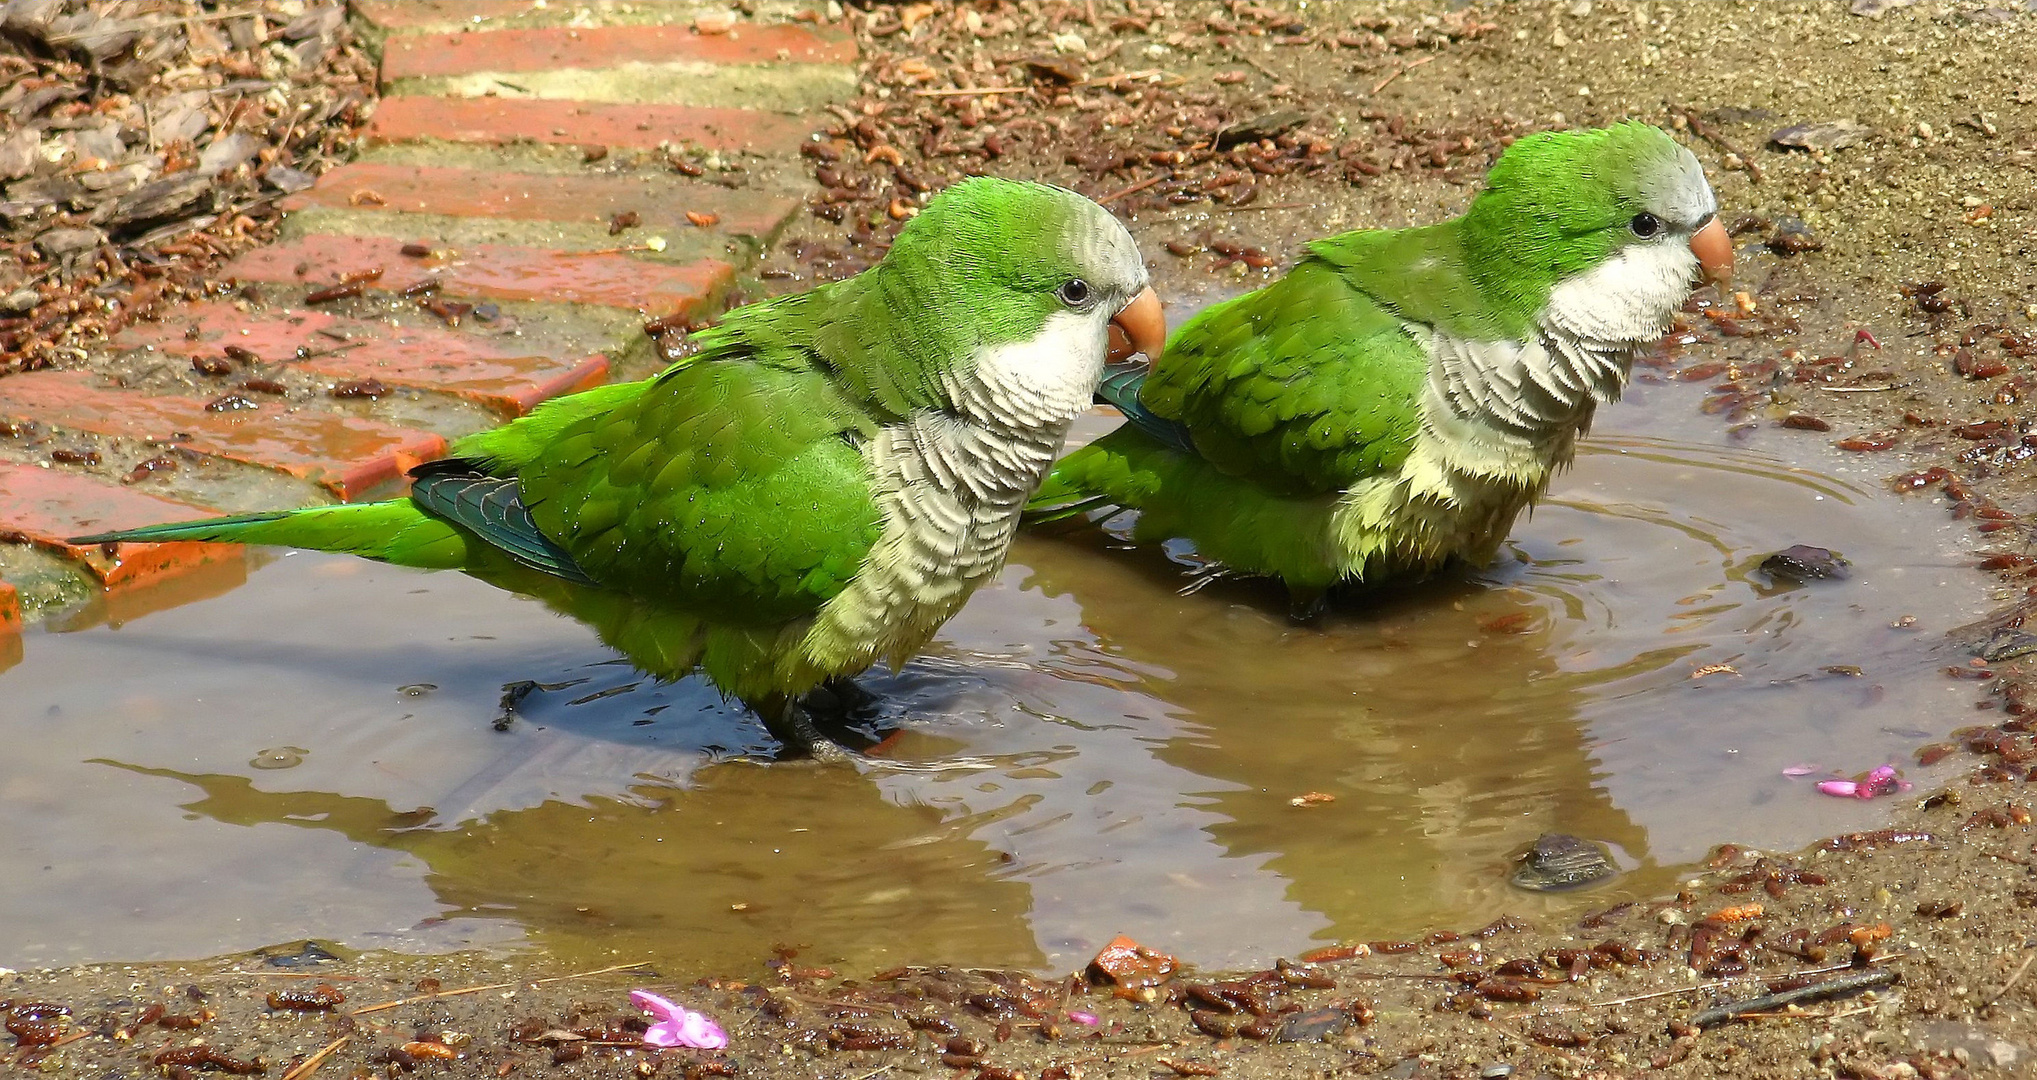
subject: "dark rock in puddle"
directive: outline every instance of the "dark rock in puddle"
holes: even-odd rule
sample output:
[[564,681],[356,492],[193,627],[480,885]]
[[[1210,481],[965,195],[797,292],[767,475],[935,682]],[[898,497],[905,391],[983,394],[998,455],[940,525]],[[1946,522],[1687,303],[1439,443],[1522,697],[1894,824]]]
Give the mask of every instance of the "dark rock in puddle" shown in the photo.
[[256,955],[263,957],[263,963],[269,966],[288,969],[311,968],[340,961],[342,957],[318,941],[304,940],[257,950]]
[[1561,891],[1580,888],[1615,876],[1618,872],[1603,848],[1592,842],[1571,835],[1554,833],[1541,835],[1519,859],[1521,866],[1510,879],[1514,886],[1532,891]]
[[1874,134],[1873,129],[1850,118],[1835,120],[1791,125],[1773,132],[1768,139],[1772,144],[1785,148],[1812,151],[1828,151],[1863,143]]
[[1769,556],[1761,562],[1759,569],[1775,580],[1802,583],[1818,580],[1841,580],[1850,576],[1850,563],[1831,550],[1807,545],[1793,545]]

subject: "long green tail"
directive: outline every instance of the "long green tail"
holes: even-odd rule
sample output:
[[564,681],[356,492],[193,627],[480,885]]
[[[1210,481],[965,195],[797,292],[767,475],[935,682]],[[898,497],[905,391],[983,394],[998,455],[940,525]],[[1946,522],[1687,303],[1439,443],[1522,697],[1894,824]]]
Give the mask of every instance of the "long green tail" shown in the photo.
[[283,546],[350,554],[400,565],[434,569],[466,569],[471,555],[469,535],[455,525],[426,513],[406,498],[378,503],[330,506],[171,523],[71,538],[70,543],[203,541]]

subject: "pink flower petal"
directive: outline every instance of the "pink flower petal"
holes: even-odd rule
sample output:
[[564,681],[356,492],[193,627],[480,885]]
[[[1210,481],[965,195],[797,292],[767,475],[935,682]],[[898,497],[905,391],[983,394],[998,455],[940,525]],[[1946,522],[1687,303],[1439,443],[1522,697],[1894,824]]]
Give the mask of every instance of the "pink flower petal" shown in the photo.
[[1840,797],[1859,797],[1859,785],[1849,780],[1829,780],[1820,782],[1817,786],[1817,790],[1829,796]]
[[726,1034],[717,1023],[704,1014],[687,1009],[659,995],[643,990],[632,990],[629,995],[631,1003],[658,1019],[642,1035],[645,1045],[662,1048],[681,1046],[705,1049],[718,1049],[726,1046],[728,1041]]
[[1803,763],[1789,766],[1781,770],[1781,774],[1787,777],[1796,778],[1812,774],[1821,770],[1821,766],[1814,763]]
[[1912,785],[1900,777],[1895,766],[1890,763],[1877,767],[1860,777],[1858,781],[1858,797],[1868,799],[1909,790]]
[[636,989],[629,992],[630,1002],[641,1010],[661,1019],[667,1019],[684,1012],[682,1007],[659,995],[646,990]]
[[1082,1024],[1092,1026],[1097,1026],[1100,1022],[1098,1017],[1090,1012],[1070,1011],[1066,1015],[1071,1021]]

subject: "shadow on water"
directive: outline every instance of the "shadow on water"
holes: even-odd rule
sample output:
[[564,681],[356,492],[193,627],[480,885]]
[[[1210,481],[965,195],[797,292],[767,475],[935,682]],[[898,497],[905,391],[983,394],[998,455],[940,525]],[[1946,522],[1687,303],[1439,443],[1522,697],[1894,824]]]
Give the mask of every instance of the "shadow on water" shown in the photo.
[[[1507,911],[1549,921],[1664,888],[1717,840],[1783,847],[1879,820],[1879,804],[1821,798],[1779,770],[1802,761],[1856,773],[1962,722],[1968,688],[1941,677],[1941,631],[1974,616],[1979,595],[1948,524],[1902,506],[1836,456],[1793,467],[1788,433],[1754,432],[1741,443],[1696,414],[1688,387],[1636,387],[1494,566],[1380,594],[1302,627],[1263,585],[1223,581],[1183,596],[1192,569],[1094,530],[1023,539],[999,587],[979,594],[920,661],[867,680],[903,733],[889,751],[901,760],[982,757],[984,770],[867,772],[753,763],[768,738],[697,679],[665,686],[638,678],[584,628],[472,580],[300,553],[259,564],[245,588],[27,634],[17,664],[1,655],[0,965],[191,957],[305,936],[407,950],[526,944],[568,961],[652,957],[678,972],[747,967],[780,943],[806,945],[802,959],[857,971],[915,960],[1067,970],[1118,931],[1208,965],[1260,962],[1325,939],[1399,937],[1433,926],[1475,926]],[[1506,885],[1511,856],[1546,830],[1604,841],[1628,873],[1583,894],[1530,895]],[[1764,554],[1797,542],[1837,547],[1856,567],[1844,583],[1780,588],[1754,569]],[[506,732],[492,729],[502,685],[526,678],[545,684]]]

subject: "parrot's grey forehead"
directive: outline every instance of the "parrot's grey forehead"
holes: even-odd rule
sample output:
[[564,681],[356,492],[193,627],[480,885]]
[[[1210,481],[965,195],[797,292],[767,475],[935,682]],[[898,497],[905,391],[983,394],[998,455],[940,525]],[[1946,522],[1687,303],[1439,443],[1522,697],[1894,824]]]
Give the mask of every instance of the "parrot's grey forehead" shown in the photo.
[[1717,212],[1715,196],[1696,157],[1688,148],[1677,145],[1672,154],[1666,154],[1650,162],[1640,176],[1639,193],[1644,206],[1657,217],[1688,226],[1695,226]]
[[1099,284],[1107,284],[1137,291],[1145,287],[1147,275],[1137,244],[1123,223],[1102,206],[1083,197],[1071,219],[1066,241],[1075,260]]

